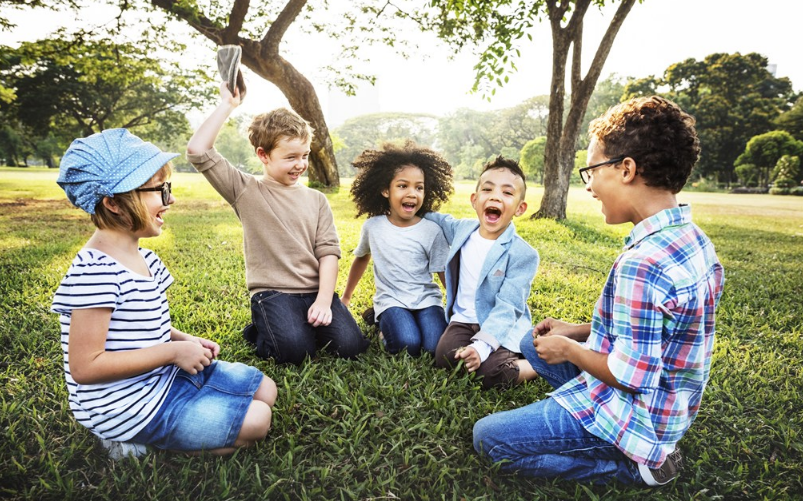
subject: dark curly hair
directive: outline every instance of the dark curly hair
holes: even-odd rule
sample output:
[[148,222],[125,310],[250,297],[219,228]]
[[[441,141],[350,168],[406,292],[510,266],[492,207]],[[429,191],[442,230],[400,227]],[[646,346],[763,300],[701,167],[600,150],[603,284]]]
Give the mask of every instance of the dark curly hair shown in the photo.
[[606,157],[611,158],[626,156],[634,159],[638,167],[638,174],[644,177],[646,185],[668,189],[673,193],[678,193],[686,183],[688,178],[700,155],[700,144],[695,128],[695,119],[673,102],[657,95],[633,99],[619,104],[607,110],[605,114],[591,122],[589,126],[589,138],[596,139]]
[[441,155],[431,149],[417,145],[415,142],[408,140],[402,145],[391,143],[384,143],[379,149],[365,150],[351,163],[358,172],[350,191],[358,212],[356,217],[366,214],[370,217],[389,214],[390,207],[388,199],[382,195],[382,191],[388,189],[396,173],[404,167],[412,165],[421,169],[424,174],[424,201],[417,215],[421,216],[436,209],[444,202],[448,200],[449,195],[453,192],[452,181],[453,176],[451,167]]

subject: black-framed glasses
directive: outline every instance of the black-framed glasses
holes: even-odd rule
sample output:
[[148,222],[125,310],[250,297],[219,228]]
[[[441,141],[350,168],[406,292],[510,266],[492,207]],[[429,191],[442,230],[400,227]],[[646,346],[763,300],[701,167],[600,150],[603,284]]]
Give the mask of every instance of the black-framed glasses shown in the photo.
[[607,161],[603,162],[593,165],[582,168],[578,170],[581,180],[584,184],[588,184],[590,180],[590,176],[587,172],[592,169],[602,166],[616,164],[621,162],[627,157],[623,156],[619,156],[621,157],[616,157]]
[[161,192],[161,200],[163,205],[165,206],[169,205],[169,201],[172,191],[171,182],[165,182],[160,185],[154,187],[148,188],[138,188],[134,191],[143,192],[152,192],[156,191]]

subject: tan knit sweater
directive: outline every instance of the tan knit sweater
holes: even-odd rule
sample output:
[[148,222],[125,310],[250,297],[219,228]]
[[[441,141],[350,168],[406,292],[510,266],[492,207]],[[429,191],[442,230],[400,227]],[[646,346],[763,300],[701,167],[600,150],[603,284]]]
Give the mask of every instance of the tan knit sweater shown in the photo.
[[234,209],[243,226],[246,284],[251,295],[266,290],[275,290],[286,293],[316,293],[319,285],[319,258],[328,255],[342,256],[330,206],[324,195],[301,184],[288,187],[272,180],[253,176],[238,170],[213,148],[201,154],[188,154],[187,158],[199,172],[203,174],[213,187]]

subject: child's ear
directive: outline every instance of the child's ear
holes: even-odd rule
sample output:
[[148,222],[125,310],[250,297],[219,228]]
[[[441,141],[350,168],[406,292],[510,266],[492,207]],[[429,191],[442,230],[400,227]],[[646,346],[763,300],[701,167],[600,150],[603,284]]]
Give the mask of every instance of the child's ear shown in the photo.
[[119,207],[115,200],[111,197],[105,197],[101,200],[104,206],[108,210],[116,214],[119,214]]
[[627,184],[631,183],[635,180],[637,171],[637,166],[634,160],[628,157],[622,162],[621,176],[624,183]]
[[383,189],[381,192],[381,193],[385,198],[389,198],[389,190],[387,189]]
[[476,201],[476,192],[472,192],[474,193],[471,193],[470,200],[473,209]]
[[264,164],[268,163],[269,159],[269,156],[267,152],[261,147],[257,147],[256,152],[257,155],[260,161]]
[[526,212],[528,206],[526,202],[522,201],[517,208],[515,213],[513,214],[516,216],[520,216]]

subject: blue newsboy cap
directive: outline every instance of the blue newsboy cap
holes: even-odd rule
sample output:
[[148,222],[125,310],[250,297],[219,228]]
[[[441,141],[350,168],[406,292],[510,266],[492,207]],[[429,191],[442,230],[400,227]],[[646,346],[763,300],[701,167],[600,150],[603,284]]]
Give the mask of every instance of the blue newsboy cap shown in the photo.
[[90,214],[94,214],[96,206],[105,197],[113,197],[115,193],[124,193],[144,185],[163,165],[180,154],[163,152],[153,144],[142,140],[123,128],[105,130],[87,137],[75,139],[62,157],[59,177],[56,182],[65,192],[71,203]]

